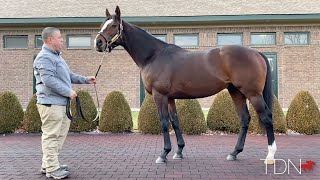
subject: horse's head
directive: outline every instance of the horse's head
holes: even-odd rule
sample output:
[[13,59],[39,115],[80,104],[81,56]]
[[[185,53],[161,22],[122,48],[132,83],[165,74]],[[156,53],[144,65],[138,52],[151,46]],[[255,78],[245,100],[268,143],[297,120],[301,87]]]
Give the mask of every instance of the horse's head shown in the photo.
[[94,45],[96,50],[100,52],[107,51],[111,52],[110,51],[121,43],[121,34],[123,29],[121,17],[120,9],[117,5],[114,16],[109,13],[108,9],[106,9],[106,18],[105,22],[101,24],[101,29],[98,33],[94,41]]

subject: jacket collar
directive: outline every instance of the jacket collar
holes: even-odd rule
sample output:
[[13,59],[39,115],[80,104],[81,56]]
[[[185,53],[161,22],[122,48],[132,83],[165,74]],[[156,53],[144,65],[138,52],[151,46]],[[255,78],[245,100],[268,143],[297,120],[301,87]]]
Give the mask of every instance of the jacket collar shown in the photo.
[[49,51],[54,54],[59,56],[59,55],[63,54],[59,51],[55,51],[47,46],[46,44],[43,44],[42,48],[43,48]]

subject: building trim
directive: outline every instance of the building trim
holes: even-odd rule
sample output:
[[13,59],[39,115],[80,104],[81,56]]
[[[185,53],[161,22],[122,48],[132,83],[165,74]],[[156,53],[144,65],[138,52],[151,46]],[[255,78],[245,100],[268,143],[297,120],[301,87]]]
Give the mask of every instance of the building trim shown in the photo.
[[[155,16],[145,17],[132,17],[134,16],[127,17],[123,17],[123,19],[129,22],[134,23],[160,24],[167,23],[188,23],[211,22],[242,22],[265,22],[298,21],[311,21],[320,22],[320,14],[276,14],[272,15],[220,15],[198,16],[163,16],[159,17]],[[91,23],[100,23],[106,18],[102,17],[47,17],[49,18],[44,17],[42,18],[0,18],[0,24],[4,25],[7,24],[53,24],[68,24]]]

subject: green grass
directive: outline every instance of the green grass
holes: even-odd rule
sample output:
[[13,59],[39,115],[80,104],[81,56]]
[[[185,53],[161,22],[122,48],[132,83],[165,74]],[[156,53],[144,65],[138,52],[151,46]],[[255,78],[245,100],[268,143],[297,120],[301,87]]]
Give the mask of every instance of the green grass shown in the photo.
[[[131,111],[132,113],[133,125],[133,129],[136,130],[138,129],[138,117],[139,111]],[[204,110],[206,111],[203,111],[205,118],[207,117],[208,111],[209,110]]]
[[205,120],[207,120],[208,110],[203,110],[204,116],[205,116]]
[[130,111],[132,112],[133,124],[133,129],[136,129],[134,130],[138,129],[138,117],[139,111]]

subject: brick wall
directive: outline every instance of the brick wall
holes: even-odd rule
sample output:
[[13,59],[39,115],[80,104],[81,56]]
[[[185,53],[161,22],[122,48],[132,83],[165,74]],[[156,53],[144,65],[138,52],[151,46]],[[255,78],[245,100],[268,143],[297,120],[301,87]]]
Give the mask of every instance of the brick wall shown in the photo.
[[[278,63],[279,101],[283,108],[287,108],[297,92],[301,90],[308,90],[313,96],[320,106],[320,59],[319,34],[320,26],[314,25],[301,26],[292,24],[290,26],[278,25],[237,25],[225,27],[221,26],[186,27],[182,26],[162,27],[144,27],[149,32],[155,34],[167,34],[167,39],[168,43],[173,43],[173,35],[179,33],[199,33],[199,48],[191,48],[192,51],[208,49],[216,46],[216,33],[243,33],[243,45],[249,47],[250,41],[250,32],[276,32],[276,46],[260,47],[253,47],[263,52],[270,52],[277,53]],[[41,35],[42,28],[12,29],[0,29],[0,92],[8,90],[17,94],[24,108],[25,108],[33,93],[33,75],[32,66],[33,58],[41,49],[35,49],[35,35]],[[107,54],[104,60],[98,76],[97,88],[101,105],[108,93],[114,90],[122,91],[124,94],[131,108],[138,108],[140,100],[139,75],[139,70],[125,50],[113,50],[111,54]],[[63,56],[72,70],[76,73],[87,76],[94,75],[104,54],[94,51],[93,44],[91,49],[64,49]],[[302,46],[284,46],[283,32],[309,31],[311,40],[310,45]],[[3,35],[28,35],[28,43],[29,47],[25,49],[8,50],[3,48]],[[69,28],[60,28],[65,40],[67,34],[92,34],[92,44],[98,29],[86,28]],[[94,89],[92,85],[75,85],[74,90],[79,88],[88,90],[95,99]],[[198,99],[204,108],[208,108],[213,101],[213,97]]]

